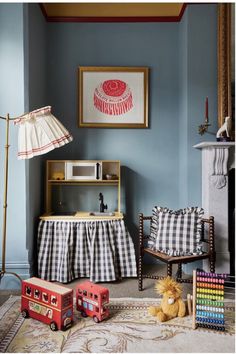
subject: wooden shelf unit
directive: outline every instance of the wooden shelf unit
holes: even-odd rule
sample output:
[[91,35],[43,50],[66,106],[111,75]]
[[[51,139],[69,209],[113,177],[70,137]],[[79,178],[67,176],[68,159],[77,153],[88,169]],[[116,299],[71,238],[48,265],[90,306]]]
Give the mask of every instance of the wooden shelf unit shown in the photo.
[[[92,186],[96,185],[111,186],[117,186],[117,199],[118,203],[116,212],[121,216],[120,209],[120,188],[121,184],[120,167],[120,160],[47,160],[46,171],[46,203],[45,207],[46,215],[53,215],[52,204],[52,186],[57,185],[83,185]],[[67,179],[66,166],[67,163],[72,163],[76,164],[81,163],[95,164],[97,163],[101,166],[100,175],[101,173],[100,179],[77,179],[79,180],[71,179]],[[114,175],[118,177],[115,179],[107,179],[105,175]],[[83,210],[83,212],[89,212],[87,211]]]

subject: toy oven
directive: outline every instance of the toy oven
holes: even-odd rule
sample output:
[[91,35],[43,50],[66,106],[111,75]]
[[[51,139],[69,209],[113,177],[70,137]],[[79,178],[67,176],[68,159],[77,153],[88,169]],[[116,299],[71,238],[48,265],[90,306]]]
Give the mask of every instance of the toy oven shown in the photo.
[[77,162],[70,161],[66,162],[66,180],[101,180],[102,178],[102,166],[101,162]]

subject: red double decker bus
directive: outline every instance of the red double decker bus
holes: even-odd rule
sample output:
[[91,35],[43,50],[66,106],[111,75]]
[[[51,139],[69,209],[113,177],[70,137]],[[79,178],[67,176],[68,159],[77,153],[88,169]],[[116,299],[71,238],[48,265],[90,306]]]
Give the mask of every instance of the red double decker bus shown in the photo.
[[109,290],[101,286],[92,283],[88,281],[80,284],[76,287],[76,307],[78,311],[80,311],[82,316],[85,317],[89,316],[94,318],[92,319],[97,323],[103,320],[109,316],[109,310],[105,307],[109,302]]
[[22,281],[21,311],[24,318],[31,317],[50,325],[51,330],[56,331],[57,329],[64,330],[71,327],[73,320],[73,290],[35,277],[30,278],[30,279]]

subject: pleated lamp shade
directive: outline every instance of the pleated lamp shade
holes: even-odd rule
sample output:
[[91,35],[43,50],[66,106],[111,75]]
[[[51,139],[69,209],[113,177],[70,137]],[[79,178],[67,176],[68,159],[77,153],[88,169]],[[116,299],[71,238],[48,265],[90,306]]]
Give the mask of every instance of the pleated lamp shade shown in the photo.
[[47,106],[33,111],[22,116],[15,120],[14,123],[19,126],[18,141],[18,159],[29,159],[35,156],[41,155],[46,153],[54,149],[62,146],[72,141],[73,138],[66,128],[60,123],[58,119],[53,116],[51,112],[51,106]]

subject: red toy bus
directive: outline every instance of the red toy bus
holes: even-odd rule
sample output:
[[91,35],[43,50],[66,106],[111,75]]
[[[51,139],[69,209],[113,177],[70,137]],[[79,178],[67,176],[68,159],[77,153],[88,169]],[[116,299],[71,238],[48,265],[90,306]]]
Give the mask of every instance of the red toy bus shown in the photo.
[[56,331],[57,329],[64,330],[72,326],[73,318],[73,290],[35,277],[22,281],[21,311],[24,318],[31,317],[50,325],[51,330]]
[[109,312],[105,305],[109,303],[109,290],[105,288],[98,285],[94,284],[89,281],[79,284],[76,288],[76,307],[78,311],[80,311],[82,316],[85,317],[89,316],[94,318],[92,319],[97,323],[103,320],[109,316]]

